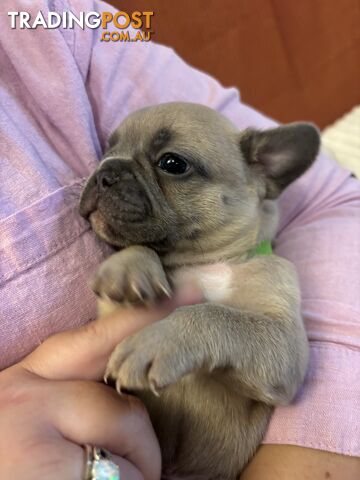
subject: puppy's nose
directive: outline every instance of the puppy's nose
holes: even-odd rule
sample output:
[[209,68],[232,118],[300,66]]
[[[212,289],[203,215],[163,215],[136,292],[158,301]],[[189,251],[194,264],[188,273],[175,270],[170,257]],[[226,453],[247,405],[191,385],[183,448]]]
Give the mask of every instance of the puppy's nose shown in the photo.
[[113,171],[111,170],[107,170],[103,171],[99,171],[97,175],[97,183],[100,190],[105,190],[107,189],[116,183],[119,179],[119,175]]

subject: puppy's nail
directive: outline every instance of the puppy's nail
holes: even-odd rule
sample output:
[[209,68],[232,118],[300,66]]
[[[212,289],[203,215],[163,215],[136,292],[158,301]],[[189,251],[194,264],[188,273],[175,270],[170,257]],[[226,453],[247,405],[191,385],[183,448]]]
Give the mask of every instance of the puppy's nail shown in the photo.
[[110,380],[112,376],[111,369],[108,364],[105,370],[105,372],[103,377],[104,383],[106,383],[107,386],[109,384],[109,380]]
[[160,393],[158,392],[156,384],[154,380],[151,380],[149,383],[150,391],[151,389],[152,393],[157,397],[160,397]]
[[103,379],[104,382],[107,386],[108,384],[108,382],[111,375],[111,371],[109,367],[107,367],[104,374]]
[[171,293],[170,289],[163,285],[164,284],[158,283],[158,285],[161,290],[166,296],[170,298],[171,297]]
[[139,298],[142,301],[144,301],[144,298],[142,293],[135,283],[133,283],[132,282],[131,287],[135,293]]
[[121,382],[119,378],[116,381],[116,390],[121,397],[123,394],[121,384]]
[[215,363],[211,363],[208,368],[209,368],[209,372],[212,373],[217,367]]
[[99,296],[102,300],[106,302],[111,303],[112,301],[109,296],[105,293],[101,292],[99,295]]

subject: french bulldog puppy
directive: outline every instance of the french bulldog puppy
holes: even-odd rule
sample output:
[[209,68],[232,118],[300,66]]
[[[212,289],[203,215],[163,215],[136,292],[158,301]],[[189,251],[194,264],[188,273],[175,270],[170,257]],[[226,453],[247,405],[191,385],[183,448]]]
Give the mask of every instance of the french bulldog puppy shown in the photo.
[[108,150],[98,168],[89,178],[80,201],[80,213],[90,220],[93,229],[102,239],[119,249],[100,266],[94,281],[94,289],[99,297],[99,312],[103,314],[127,304],[144,304],[160,301],[182,282],[195,283],[203,290],[205,301],[201,304],[179,308],[166,318],[145,328],[121,342],[110,357],[106,375],[115,379],[118,390],[135,393],[146,403],[161,445],[164,478],[188,478],[211,480],[236,480],[256,450],[264,435],[273,406],[290,402],[304,379],[308,358],[308,345],[300,310],[300,297],[297,276],[292,264],[274,254],[258,255],[256,246],[273,238],[277,221],[276,199],[286,186],[298,177],[312,164],[319,150],[319,133],[310,123],[296,123],[264,131],[249,129],[240,132],[232,123],[210,108],[191,103],[170,103],[143,109],[131,114],[111,136]]

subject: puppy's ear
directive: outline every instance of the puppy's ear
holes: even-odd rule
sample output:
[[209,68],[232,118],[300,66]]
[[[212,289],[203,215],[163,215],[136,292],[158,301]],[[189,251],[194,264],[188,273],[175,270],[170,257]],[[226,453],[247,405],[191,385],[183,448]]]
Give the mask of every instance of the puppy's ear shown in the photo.
[[308,123],[293,123],[288,125],[264,131],[260,131],[249,129],[241,133],[240,144],[241,150],[245,160],[254,173],[259,175],[264,179],[266,187],[266,198],[275,198],[280,194],[282,190],[303,173],[313,162],[318,154],[320,143],[320,137],[316,127]]

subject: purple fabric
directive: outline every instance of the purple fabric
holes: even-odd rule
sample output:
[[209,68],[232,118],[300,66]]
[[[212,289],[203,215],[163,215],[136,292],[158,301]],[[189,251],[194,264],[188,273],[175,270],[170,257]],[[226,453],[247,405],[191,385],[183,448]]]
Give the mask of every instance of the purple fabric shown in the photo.
[[[112,8],[105,4],[89,0],[33,0],[2,0],[0,4],[0,306],[0,369],[12,364],[27,354],[52,333],[83,324],[95,317],[95,302],[87,283],[90,275],[110,249],[97,240],[76,210],[81,180],[91,172],[97,163],[111,131],[131,111],[147,105],[176,100],[191,101],[206,104],[220,111],[241,128],[250,126],[269,127],[273,122],[240,102],[236,89],[224,89],[212,78],[189,67],[168,48],[148,43],[105,43],[99,41],[100,30],[81,29],[67,30],[11,30],[7,11],[24,10],[34,12],[52,10],[92,11]],[[328,157],[320,155],[314,166],[285,192],[281,199],[281,222],[276,242],[276,252],[296,263],[302,287],[303,311],[311,343],[311,363],[306,382],[293,405],[275,409],[265,443],[287,443],[360,456],[360,183]]]

